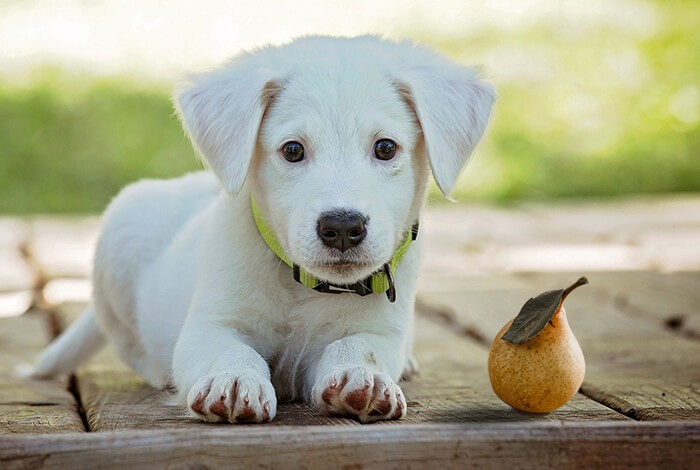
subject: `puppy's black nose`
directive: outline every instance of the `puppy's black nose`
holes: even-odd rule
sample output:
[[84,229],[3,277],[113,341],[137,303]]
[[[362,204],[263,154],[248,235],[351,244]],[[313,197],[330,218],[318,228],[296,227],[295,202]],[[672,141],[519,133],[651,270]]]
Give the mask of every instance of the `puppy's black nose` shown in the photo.
[[319,237],[325,245],[332,248],[336,248],[343,252],[361,243],[366,236],[366,227],[367,219],[359,213],[354,211],[349,211],[342,210],[322,213],[318,220],[317,227],[317,233]]

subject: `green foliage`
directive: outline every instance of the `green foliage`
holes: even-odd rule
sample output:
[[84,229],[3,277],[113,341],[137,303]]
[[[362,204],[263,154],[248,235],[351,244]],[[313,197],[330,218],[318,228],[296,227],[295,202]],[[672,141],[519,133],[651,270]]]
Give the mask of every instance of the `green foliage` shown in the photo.
[[[700,191],[700,22],[700,1],[658,2],[630,1],[617,16],[563,20],[557,16],[517,28],[481,30],[458,37],[437,38],[428,34],[422,39],[465,63],[484,62],[487,75],[495,82],[500,95],[489,130],[455,193],[456,198],[507,202],[515,200],[572,197],[605,197],[635,193]],[[43,79],[20,86],[0,83],[0,213],[101,211],[122,186],[141,177],[172,177],[200,167],[175,118],[166,87],[138,85],[131,79],[78,79],[68,73],[43,72]],[[433,189],[432,200],[442,200]]]
[[700,2],[629,2],[618,17],[562,21],[559,16],[518,30],[498,31],[479,31],[470,36],[433,41],[434,45],[467,62],[482,59],[500,94],[489,133],[456,193],[457,197],[507,201],[526,198],[603,197],[627,194],[696,191],[700,189],[700,29]]
[[175,117],[167,94],[162,91],[146,90],[127,85],[122,81],[70,81],[65,77],[57,78],[51,73],[51,79],[34,84],[27,88],[9,87],[0,88],[0,213],[73,212],[101,211],[122,186],[139,178],[175,176],[200,167]]

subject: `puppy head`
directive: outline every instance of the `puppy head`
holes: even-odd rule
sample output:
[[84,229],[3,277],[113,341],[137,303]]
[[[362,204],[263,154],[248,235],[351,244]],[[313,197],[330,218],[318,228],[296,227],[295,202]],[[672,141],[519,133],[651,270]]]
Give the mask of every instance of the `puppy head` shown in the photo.
[[349,39],[308,37],[281,47],[271,47],[240,56],[220,70],[199,77],[176,97],[176,106],[195,147],[230,194],[239,193],[247,178],[258,205],[291,260],[318,278],[339,284],[357,282],[386,264],[421,211],[429,166],[440,189],[448,194],[485,129],[494,96],[493,88],[479,80],[473,69],[458,66],[426,49],[369,37]]

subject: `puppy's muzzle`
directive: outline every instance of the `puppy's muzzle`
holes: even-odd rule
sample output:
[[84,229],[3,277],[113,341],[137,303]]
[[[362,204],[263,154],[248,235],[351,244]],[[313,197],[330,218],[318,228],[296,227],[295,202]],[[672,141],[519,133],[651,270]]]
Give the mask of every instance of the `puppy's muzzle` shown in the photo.
[[367,234],[366,226],[368,219],[361,214],[355,211],[343,210],[336,210],[322,213],[317,222],[317,233],[322,242],[328,247],[337,249],[343,252],[362,243]]

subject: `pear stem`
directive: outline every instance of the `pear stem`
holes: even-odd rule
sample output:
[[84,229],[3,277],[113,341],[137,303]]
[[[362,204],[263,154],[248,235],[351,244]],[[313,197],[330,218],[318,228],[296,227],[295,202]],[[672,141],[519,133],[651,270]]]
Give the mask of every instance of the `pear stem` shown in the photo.
[[582,276],[574,283],[570,286],[563,290],[562,297],[562,303],[572,291],[581,286],[589,283],[587,279],[587,278]]

